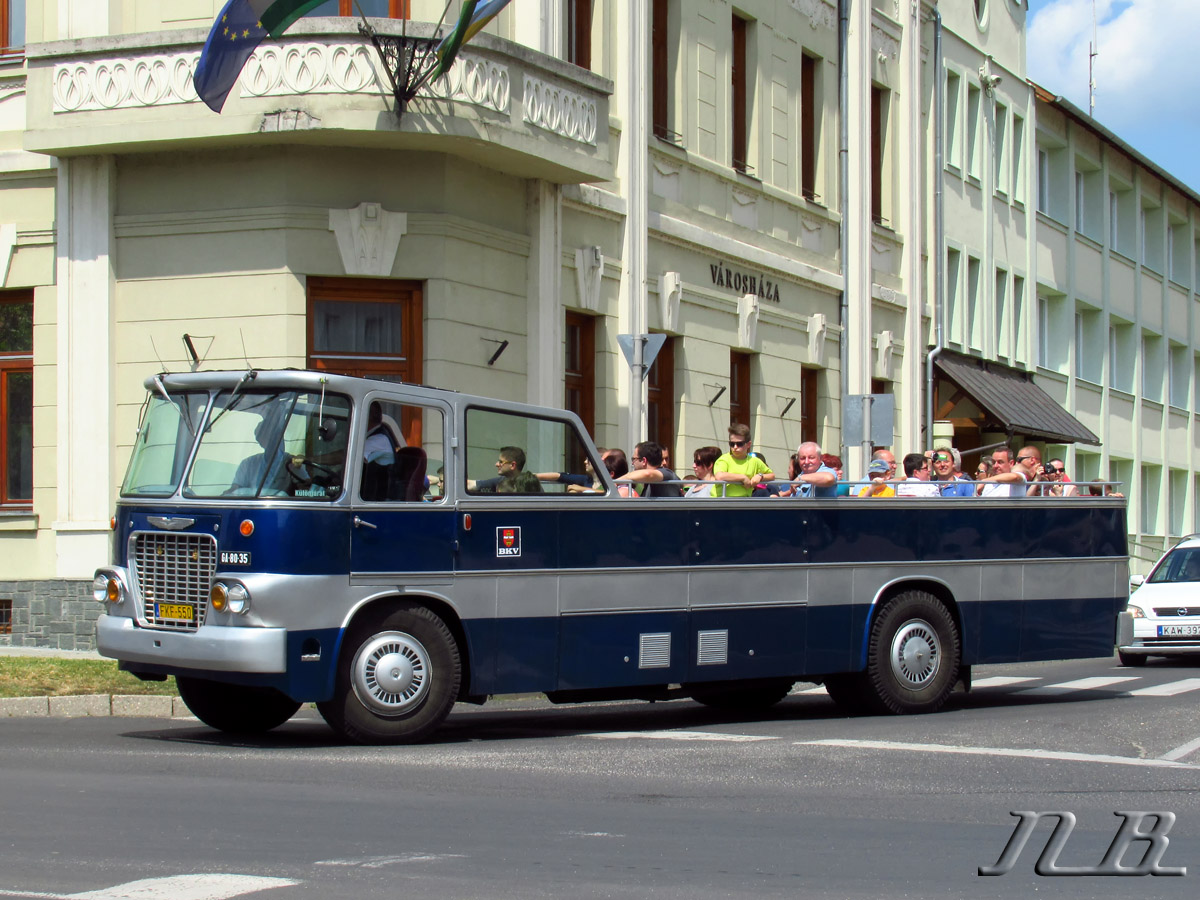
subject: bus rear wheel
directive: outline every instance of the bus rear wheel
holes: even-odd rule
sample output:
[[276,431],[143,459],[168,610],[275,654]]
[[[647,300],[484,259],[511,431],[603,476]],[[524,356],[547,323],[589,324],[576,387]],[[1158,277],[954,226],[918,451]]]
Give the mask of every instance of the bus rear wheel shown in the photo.
[[961,644],[958,629],[949,611],[936,597],[924,591],[912,590],[898,595],[881,610],[872,628],[868,645],[866,676],[871,704],[877,712],[903,714],[933,712],[942,706],[951,693],[958,678],[961,656]]
[[288,721],[302,705],[274,688],[238,685],[189,677],[177,677],[176,682],[181,698],[190,711],[202,722],[215,729],[230,733],[249,734],[264,733]]
[[445,719],[457,698],[461,679],[461,660],[456,641],[444,622],[427,608],[406,605],[353,628],[340,653],[334,699],[317,705],[321,714],[336,733],[347,739],[362,744],[399,744],[419,742],[429,736]]

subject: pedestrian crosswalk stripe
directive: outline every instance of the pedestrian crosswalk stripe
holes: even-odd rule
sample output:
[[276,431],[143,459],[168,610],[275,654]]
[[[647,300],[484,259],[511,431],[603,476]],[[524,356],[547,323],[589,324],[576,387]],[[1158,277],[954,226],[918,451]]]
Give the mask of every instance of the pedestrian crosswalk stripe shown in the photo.
[[1138,680],[1136,676],[1095,676],[1061,683],[1046,685],[1030,688],[1017,692],[1024,696],[1045,696],[1065,694],[1076,691],[1097,689],[1129,681]]
[[972,681],[972,689],[1001,687],[1041,680],[1040,677],[1034,676],[1019,677],[1013,676],[992,676]]
[[747,742],[752,742],[778,740],[780,738],[771,736],[689,731],[646,731],[642,732],[607,732],[586,734],[581,737],[605,740],[622,740],[639,739],[681,741]]
[[1200,678],[1190,678],[1177,681],[1128,691],[1129,696],[1172,696],[1200,689]]
[[39,900],[226,900],[246,894],[299,884],[301,882],[285,878],[219,873],[195,873],[139,880],[98,890],[71,894],[0,890],[0,896],[35,898]]

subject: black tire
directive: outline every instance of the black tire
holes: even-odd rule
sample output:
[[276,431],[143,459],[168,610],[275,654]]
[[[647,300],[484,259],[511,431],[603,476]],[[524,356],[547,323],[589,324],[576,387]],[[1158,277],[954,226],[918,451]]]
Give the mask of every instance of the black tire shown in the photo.
[[246,686],[189,677],[177,677],[176,682],[181,698],[190,711],[201,721],[212,728],[225,732],[239,734],[257,734],[269,731],[289,720],[302,705],[274,688]]
[[1118,656],[1120,664],[1127,667],[1142,667],[1146,665],[1149,656],[1140,654],[1134,655],[1118,651]]
[[710,707],[726,710],[761,710],[775,705],[786,697],[794,684],[794,680],[772,680],[748,685],[729,684],[690,689],[690,696],[694,701]]
[[823,681],[826,691],[841,710],[849,715],[857,715],[872,711],[870,686],[864,673],[846,673],[827,676]]
[[957,681],[961,657],[961,643],[958,630],[950,613],[938,599],[924,591],[913,590],[898,595],[879,612],[872,627],[868,646],[866,676],[869,702],[876,712],[905,714],[934,712],[942,706],[951,693]]
[[351,629],[340,653],[334,699],[317,705],[321,714],[336,733],[348,740],[365,744],[401,744],[418,742],[429,736],[446,718],[458,697],[461,678],[461,660],[457,643],[444,622],[427,608],[414,605],[402,606]]

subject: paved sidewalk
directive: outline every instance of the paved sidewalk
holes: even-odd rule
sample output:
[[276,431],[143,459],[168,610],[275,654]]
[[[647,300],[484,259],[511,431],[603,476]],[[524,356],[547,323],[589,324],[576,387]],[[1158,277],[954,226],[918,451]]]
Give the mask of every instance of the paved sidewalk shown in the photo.
[[[122,695],[96,694],[88,695],[8,698],[0,698],[0,719],[20,717],[82,717],[105,716],[172,718],[192,718],[191,714],[178,696],[152,695]],[[96,651],[61,650],[51,648],[0,646],[0,656],[17,656],[74,659],[102,659]]]

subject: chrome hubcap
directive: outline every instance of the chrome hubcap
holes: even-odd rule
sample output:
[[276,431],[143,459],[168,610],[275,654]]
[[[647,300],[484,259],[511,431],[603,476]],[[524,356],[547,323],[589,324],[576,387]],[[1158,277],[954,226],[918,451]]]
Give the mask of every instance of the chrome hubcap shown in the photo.
[[891,669],[896,678],[906,687],[912,689],[921,689],[931,682],[940,668],[941,652],[936,632],[926,621],[915,619],[904,624],[897,632],[891,644]]
[[374,636],[363,645],[356,654],[351,667],[351,679],[353,690],[360,701],[377,714],[394,716],[405,714],[421,703],[429,689],[431,673],[428,654],[422,644],[410,635],[399,632],[386,632]]

